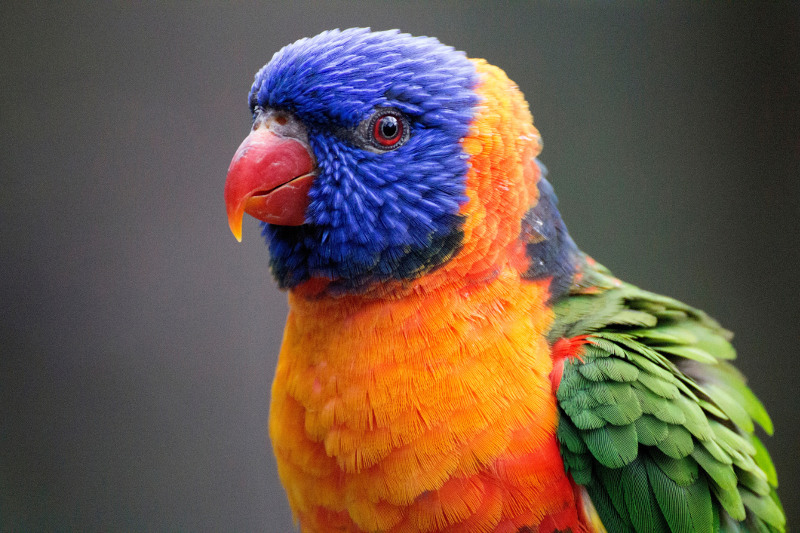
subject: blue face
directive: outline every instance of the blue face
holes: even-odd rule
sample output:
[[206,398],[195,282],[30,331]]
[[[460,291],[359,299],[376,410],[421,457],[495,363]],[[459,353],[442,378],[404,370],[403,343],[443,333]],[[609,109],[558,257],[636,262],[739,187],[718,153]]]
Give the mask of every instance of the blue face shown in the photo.
[[311,188],[305,226],[263,226],[270,247],[272,270],[281,287],[290,288],[311,278],[329,278],[331,290],[343,292],[361,291],[372,284],[393,279],[412,279],[444,263],[460,249],[463,235],[459,208],[466,200],[464,183],[469,161],[459,142],[468,132],[478,98],[474,90],[478,78],[471,62],[463,55],[431,38],[413,37],[393,31],[372,33],[364,29],[326,32],[283,48],[258,72],[250,93],[250,108],[287,109],[305,125],[319,171]]

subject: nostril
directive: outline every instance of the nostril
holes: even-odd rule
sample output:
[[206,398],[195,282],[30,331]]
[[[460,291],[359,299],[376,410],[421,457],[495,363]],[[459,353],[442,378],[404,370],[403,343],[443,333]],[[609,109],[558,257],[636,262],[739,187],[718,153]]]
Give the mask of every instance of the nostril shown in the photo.
[[282,126],[286,124],[288,121],[287,117],[284,115],[278,115],[275,117],[275,121],[277,124]]

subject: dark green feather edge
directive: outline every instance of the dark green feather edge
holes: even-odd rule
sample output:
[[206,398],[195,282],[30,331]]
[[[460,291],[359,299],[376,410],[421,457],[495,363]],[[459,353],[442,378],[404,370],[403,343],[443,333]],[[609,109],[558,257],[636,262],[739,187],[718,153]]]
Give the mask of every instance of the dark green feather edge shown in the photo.
[[650,293],[615,279],[605,268],[588,260],[569,293],[555,302],[556,318],[549,341],[589,334],[580,359],[567,359],[557,393],[560,412],[558,435],[566,468],[577,484],[585,486],[608,532],[784,532],[785,516],[776,494],[777,478],[767,451],[754,434],[754,422],[771,434],[773,425],[761,403],[746,385],[741,374],[727,362],[735,357],[729,333],[702,312],[673,299]]

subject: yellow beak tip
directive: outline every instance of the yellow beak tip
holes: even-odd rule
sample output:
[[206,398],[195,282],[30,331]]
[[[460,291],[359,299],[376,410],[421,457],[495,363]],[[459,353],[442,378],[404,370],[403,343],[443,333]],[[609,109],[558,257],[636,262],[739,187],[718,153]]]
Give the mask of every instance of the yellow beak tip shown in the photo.
[[232,233],[238,242],[242,242],[242,215],[229,218],[229,226]]

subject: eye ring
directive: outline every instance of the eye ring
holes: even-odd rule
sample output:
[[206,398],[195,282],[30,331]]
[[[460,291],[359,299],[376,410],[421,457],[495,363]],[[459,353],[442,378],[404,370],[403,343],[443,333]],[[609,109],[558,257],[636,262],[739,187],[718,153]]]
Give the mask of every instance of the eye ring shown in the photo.
[[375,148],[381,151],[387,151],[396,149],[403,145],[408,139],[410,135],[410,130],[408,121],[404,115],[397,110],[384,108],[376,111],[369,120],[366,131],[370,144]]

